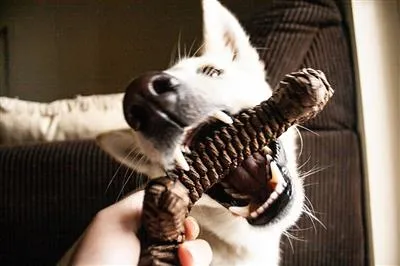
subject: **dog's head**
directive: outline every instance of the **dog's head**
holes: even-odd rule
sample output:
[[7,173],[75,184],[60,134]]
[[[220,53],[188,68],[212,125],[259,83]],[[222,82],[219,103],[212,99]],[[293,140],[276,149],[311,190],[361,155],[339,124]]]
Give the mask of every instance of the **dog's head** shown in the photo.
[[194,130],[210,119],[218,119],[226,123],[230,123],[230,118],[228,114],[234,114],[244,108],[253,106],[268,98],[271,94],[271,90],[265,80],[264,66],[260,61],[257,51],[252,47],[246,34],[235,17],[216,0],[203,0],[203,43],[201,55],[184,58],[171,67],[163,71],[147,73],[134,79],[127,88],[123,104],[125,118],[132,129],[117,131],[102,135],[98,138],[101,146],[118,160],[128,165],[132,168],[151,177],[157,177],[177,165],[183,168],[187,167],[183,157],[182,152],[191,140]]

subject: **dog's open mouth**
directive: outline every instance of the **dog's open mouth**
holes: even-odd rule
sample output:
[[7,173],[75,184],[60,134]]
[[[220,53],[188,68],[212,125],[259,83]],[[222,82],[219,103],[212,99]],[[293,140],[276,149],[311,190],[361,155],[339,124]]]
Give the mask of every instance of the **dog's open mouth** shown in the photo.
[[[285,152],[280,141],[275,141],[262,151],[251,156],[244,161],[241,165],[230,172],[224,181],[213,186],[207,193],[213,198],[236,214],[247,218],[250,223],[254,225],[263,225],[270,222],[275,218],[283,211],[290,201],[292,193],[292,185],[290,179],[289,172],[286,167],[287,161]],[[222,121],[210,123],[209,119],[200,125],[189,130],[185,135],[183,147],[186,152],[190,152],[190,146],[196,139],[206,135],[221,126]]]
[[[263,225],[272,221],[283,211],[290,201],[292,193],[292,187],[289,175],[289,171],[286,167],[287,162],[284,149],[279,141],[275,141],[263,150],[246,159],[240,166],[232,170],[225,179],[208,190],[207,194],[229,209],[233,213],[246,218],[252,225]],[[176,121],[175,116],[165,112],[160,108],[152,106],[166,124],[171,124],[176,128],[180,128],[181,144],[175,150],[173,154],[174,160],[177,166],[185,170],[190,169],[184,158],[183,153],[190,153],[191,145],[198,139],[203,137],[227,123],[232,123],[232,118],[221,110],[209,116],[200,123],[190,127],[183,127],[181,123]]]
[[270,148],[266,148],[263,152],[257,153],[247,159],[238,167],[230,172],[223,182],[217,184],[207,192],[210,196],[216,200],[236,214],[245,217],[252,225],[264,225],[274,220],[286,207],[289,203],[292,195],[292,186],[288,171],[286,167],[285,156],[281,143],[278,141],[271,144]]

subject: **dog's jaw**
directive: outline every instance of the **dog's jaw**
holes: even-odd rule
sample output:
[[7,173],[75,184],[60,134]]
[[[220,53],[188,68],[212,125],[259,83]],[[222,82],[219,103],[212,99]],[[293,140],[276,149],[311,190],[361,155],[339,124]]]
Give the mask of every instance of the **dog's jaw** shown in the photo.
[[291,177],[292,194],[291,199],[287,206],[270,222],[263,226],[253,226],[249,224],[245,218],[233,214],[208,196],[204,196],[193,207],[191,214],[198,220],[201,227],[201,237],[210,241],[214,251],[213,265],[266,265],[279,265],[280,257],[280,241],[283,234],[287,229],[294,225],[303,211],[304,191],[302,181],[298,176],[295,160],[296,154],[296,130],[292,127],[280,137],[287,156],[288,162],[287,167]]

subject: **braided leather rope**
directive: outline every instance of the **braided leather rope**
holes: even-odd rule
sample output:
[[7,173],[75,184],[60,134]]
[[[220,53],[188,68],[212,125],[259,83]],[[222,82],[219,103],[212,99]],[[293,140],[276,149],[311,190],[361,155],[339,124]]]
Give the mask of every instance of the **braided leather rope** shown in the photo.
[[145,192],[141,233],[142,251],[139,265],[180,265],[177,255],[177,246],[184,241],[184,220],[187,216],[191,207],[201,196],[205,191],[225,177],[233,169],[240,165],[246,158],[260,150],[278,137],[292,125],[302,123],[316,116],[324,107],[332,95],[333,91],[322,72],[311,69],[305,69],[285,76],[269,99],[252,108],[246,109],[233,117],[233,124],[222,126],[209,135],[197,140],[190,148],[192,153],[184,155],[190,167],[189,172],[178,168],[167,173],[167,176],[152,180],[147,186]]

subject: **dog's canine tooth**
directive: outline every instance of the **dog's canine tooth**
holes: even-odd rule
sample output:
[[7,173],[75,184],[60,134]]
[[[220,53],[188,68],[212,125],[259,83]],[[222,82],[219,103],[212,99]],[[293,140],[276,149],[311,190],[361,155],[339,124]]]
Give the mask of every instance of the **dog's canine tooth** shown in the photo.
[[286,186],[286,183],[282,183],[278,185],[275,189],[275,190],[279,195],[282,194],[282,193],[284,190]]
[[191,151],[190,148],[186,145],[181,145],[180,148],[183,153],[189,153],[190,155]]
[[285,183],[284,177],[283,176],[279,168],[276,163],[277,162],[271,161],[270,164],[271,174],[272,178],[268,181],[277,184],[281,184]]
[[241,207],[237,206],[233,206],[229,207],[229,210],[234,214],[239,215],[237,216],[248,217],[250,214],[250,207],[248,204],[247,206],[243,206]]
[[175,150],[174,154],[174,158],[176,162],[177,165],[181,168],[186,171],[189,171],[190,168],[182,152],[180,147],[178,146]]
[[233,122],[232,118],[228,115],[222,111],[219,110],[212,114],[213,117],[227,124],[232,124]]

